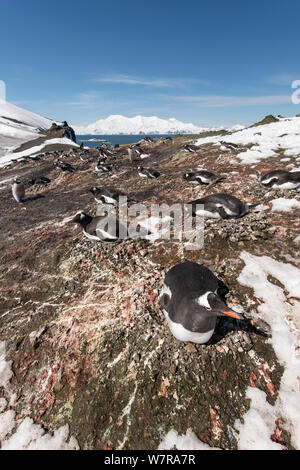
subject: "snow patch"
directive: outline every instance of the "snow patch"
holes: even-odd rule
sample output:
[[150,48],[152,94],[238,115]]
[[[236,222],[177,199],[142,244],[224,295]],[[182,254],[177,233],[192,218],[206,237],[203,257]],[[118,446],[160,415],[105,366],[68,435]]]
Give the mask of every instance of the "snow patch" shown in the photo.
[[271,201],[272,205],[272,212],[288,212],[293,210],[294,209],[299,209],[300,207],[300,202],[296,199],[295,199],[278,198]]
[[244,146],[252,145],[252,147],[244,152],[240,152],[237,156],[244,164],[251,164],[256,163],[266,158],[278,155],[275,151],[281,151],[285,157],[300,155],[300,117],[284,118],[278,122],[244,129],[233,133],[229,135],[209,137],[203,138],[196,141],[196,145],[211,143],[217,144],[221,141],[230,142]]
[[[243,417],[246,422],[242,425],[237,421],[234,426],[240,429],[240,448],[245,449],[251,448],[266,449],[275,448],[270,440],[270,436],[274,433],[276,419],[281,418],[285,421],[285,425],[291,434],[291,443],[296,449],[300,449],[300,363],[299,350],[300,328],[300,301],[298,300],[300,292],[300,270],[291,264],[277,261],[267,256],[256,256],[243,251],[240,256],[245,265],[238,279],[239,284],[253,288],[255,296],[264,302],[258,307],[258,313],[270,326],[272,336],[270,340],[279,361],[284,367],[284,371],[278,393],[277,399],[274,406],[267,404],[264,392],[253,391],[249,386],[247,394],[251,400],[250,410]],[[270,274],[284,286],[284,290],[267,279]]]
[[7,440],[2,443],[2,449],[5,450],[79,450],[78,444],[75,438],[71,437],[68,442],[69,430],[69,426],[67,425],[61,427],[55,431],[53,435],[46,433],[41,426],[33,423],[33,420],[27,417],[21,423],[18,427],[16,432]]
[[71,140],[65,137],[63,138],[57,138],[46,140],[45,142],[38,146],[32,147],[28,149],[21,152],[13,153],[9,153],[4,156],[0,159],[0,168],[5,165],[9,162],[20,159],[21,158],[27,156],[29,156],[42,151],[47,145],[53,145],[57,144],[66,145],[70,145],[74,146],[79,147],[78,144],[75,143]]
[[185,435],[180,435],[174,430],[169,431],[164,437],[157,450],[172,450],[175,446],[177,450],[222,450],[220,449],[211,447],[207,444],[199,440],[194,432],[190,429],[188,429]]

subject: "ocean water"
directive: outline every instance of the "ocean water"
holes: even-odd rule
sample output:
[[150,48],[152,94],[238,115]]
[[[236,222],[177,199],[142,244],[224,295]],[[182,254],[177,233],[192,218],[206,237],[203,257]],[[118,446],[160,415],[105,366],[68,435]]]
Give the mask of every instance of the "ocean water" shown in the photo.
[[[128,144],[135,143],[143,139],[147,135],[137,135],[77,135],[77,144],[81,144],[83,141],[84,146],[92,148],[96,147],[101,146],[102,143],[113,146],[117,144],[121,145],[124,144]],[[173,136],[169,134],[159,135],[152,135],[152,134],[148,136],[154,139],[164,137],[170,136],[171,137]]]

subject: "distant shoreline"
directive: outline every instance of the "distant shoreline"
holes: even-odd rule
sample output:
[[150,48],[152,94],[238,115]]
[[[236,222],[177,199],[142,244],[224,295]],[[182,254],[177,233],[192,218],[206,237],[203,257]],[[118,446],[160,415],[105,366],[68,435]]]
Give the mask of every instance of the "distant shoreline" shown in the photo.
[[111,135],[105,134],[94,135],[90,134],[76,134],[77,144],[83,142],[86,146],[91,148],[99,146],[99,144],[106,143],[104,144],[112,146],[117,145],[126,145],[135,143],[141,140],[145,137],[148,136],[154,139],[165,137],[173,137],[177,134],[109,134]]

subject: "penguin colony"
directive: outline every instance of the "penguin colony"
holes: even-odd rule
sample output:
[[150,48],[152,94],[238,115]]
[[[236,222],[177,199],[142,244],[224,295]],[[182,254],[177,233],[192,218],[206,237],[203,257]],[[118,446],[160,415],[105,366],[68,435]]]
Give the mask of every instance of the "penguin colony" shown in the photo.
[[[226,296],[229,292],[228,288],[209,269],[203,265],[191,262],[183,262],[171,268],[166,274],[163,288],[159,297],[159,303],[167,321],[171,332],[177,340],[202,344],[207,343],[213,335],[218,317],[224,319],[230,317],[238,321],[246,319],[241,314],[229,308],[226,304]],[[233,195],[225,193],[216,193],[205,197],[190,201],[193,216],[200,215],[211,218],[220,219],[240,218],[247,214],[251,208],[257,205],[244,203]],[[111,233],[103,223],[104,216],[93,217],[80,210],[68,220],[67,224],[78,224],[82,229],[84,235],[89,239],[106,242],[115,242],[119,240],[119,224],[115,233]],[[273,188],[294,189],[300,187],[300,171],[291,172],[284,170],[273,170],[258,177],[260,183],[267,188]],[[114,188],[100,187],[94,186],[89,189],[97,204],[109,204],[116,206],[119,202],[120,197],[127,197],[128,202],[136,202],[129,196]],[[214,185],[221,181],[223,177],[202,169],[197,171],[184,173],[182,177],[186,181],[192,184],[207,185]],[[106,163],[108,159],[114,155],[114,150],[119,148],[102,145],[99,149],[95,172],[99,174],[105,173],[109,175],[114,171],[114,166]],[[15,200],[20,204],[26,203],[25,194],[25,184],[17,178],[12,187],[12,193]],[[127,150],[130,162],[140,161],[150,155],[144,154],[139,143],[130,146]],[[164,175],[154,169],[137,166],[137,176],[150,179],[156,179]],[[52,152],[60,158],[54,165],[59,171],[73,173],[77,170],[61,157],[60,152]],[[49,184],[50,180],[43,176],[37,176],[28,181],[28,185],[36,186]],[[183,149],[195,154],[200,148],[195,145],[187,144]],[[50,153],[29,157],[24,157],[21,161],[38,160]],[[79,158],[83,161],[89,161],[85,151],[82,146],[79,151]],[[237,145],[227,142],[220,142],[228,150],[236,150]],[[76,156],[78,149],[73,149],[65,156]],[[153,142],[152,138],[146,137],[142,140],[149,144]],[[164,142],[170,142],[171,138],[167,137]]]

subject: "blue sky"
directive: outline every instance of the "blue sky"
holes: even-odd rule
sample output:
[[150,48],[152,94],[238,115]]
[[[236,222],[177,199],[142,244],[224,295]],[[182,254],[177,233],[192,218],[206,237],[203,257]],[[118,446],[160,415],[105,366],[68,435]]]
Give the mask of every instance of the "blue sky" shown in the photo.
[[291,82],[300,78],[299,48],[300,40],[299,18],[300,14],[300,0],[226,1],[203,2],[199,0],[153,0],[149,3],[144,0],[76,1],[9,0],[1,3],[0,54],[0,80],[6,81],[8,101],[48,117],[61,120],[66,119],[73,124],[87,124],[112,114],[156,116],[163,118],[175,117],[180,120],[204,126],[246,124],[256,121],[267,114],[295,115],[300,112],[300,105],[291,104]]

